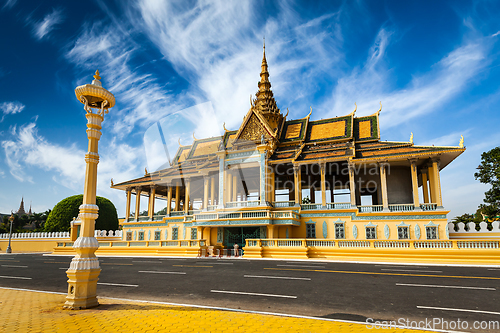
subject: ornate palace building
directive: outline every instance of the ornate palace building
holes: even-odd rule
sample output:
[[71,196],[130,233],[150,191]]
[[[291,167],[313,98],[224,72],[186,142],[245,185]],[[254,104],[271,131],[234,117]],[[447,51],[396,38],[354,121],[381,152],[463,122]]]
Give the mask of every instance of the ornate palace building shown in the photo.
[[[149,241],[149,246],[168,246],[170,240],[204,240],[203,244],[217,248],[232,248],[235,243],[244,248],[246,240],[271,239],[305,239],[358,241],[370,239],[391,240],[425,240],[448,239],[447,215],[441,195],[440,172],[465,150],[462,139],[459,146],[451,147],[423,146],[415,145],[412,138],[407,142],[380,140],[379,114],[383,106],[370,116],[356,117],[356,110],[344,116],[314,121],[310,120],[311,112],[302,119],[289,120],[278,107],[272,92],[264,49],[258,92],[240,127],[232,131],[226,129],[223,136],[194,140],[189,146],[180,146],[169,167],[111,187],[126,191],[127,201],[126,216],[122,226],[125,241]],[[167,200],[165,215],[155,215],[155,199]],[[145,196],[149,199],[148,216],[139,216],[140,199]],[[135,195],[135,214],[131,215],[132,195]]]

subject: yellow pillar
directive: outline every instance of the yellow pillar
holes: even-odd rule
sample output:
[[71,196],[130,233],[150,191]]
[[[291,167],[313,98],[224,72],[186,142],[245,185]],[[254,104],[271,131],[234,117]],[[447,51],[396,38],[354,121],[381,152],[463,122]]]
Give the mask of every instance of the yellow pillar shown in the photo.
[[[77,97],[85,106],[87,122],[88,151],[85,156],[86,165],[83,201],[78,216],[81,222],[81,230],[80,235],[72,245],[77,254],[72,260],[69,268],[66,272],[68,279],[68,293],[66,297],[65,308],[77,310],[94,307],[98,305],[96,294],[98,277],[101,270],[95,252],[99,246],[98,242],[94,236],[94,227],[95,221],[98,217],[98,207],[96,203],[97,167],[99,162],[98,147],[98,142],[101,136],[102,122],[109,108],[114,106],[115,102],[114,96],[108,91],[102,87],[98,71],[97,70],[91,85],[87,84],[77,87],[75,91]],[[92,103],[88,105],[91,98]]]
[[210,227],[206,227],[204,228],[203,229],[203,235],[202,239],[205,239],[206,241],[206,246],[210,246],[211,244],[211,229]]
[[126,193],[126,197],[127,197],[125,217],[127,223],[130,217],[130,213],[131,199],[131,189],[129,188],[127,188]]
[[419,196],[418,191],[418,186],[417,169],[416,160],[411,160],[410,162],[411,176],[412,182],[413,202],[415,209],[416,210],[420,210]]
[[322,206],[326,206],[326,187],[325,174],[326,164],[324,163],[320,163],[321,184],[322,202]]
[[184,212],[187,216],[189,212],[190,194],[190,180],[186,178],[185,181],[185,195],[184,208]]
[[215,205],[214,201],[215,193],[215,178],[214,176],[209,179],[211,179],[210,190],[210,205]]
[[179,211],[180,209],[180,186],[176,186],[175,189],[176,187],[175,204],[175,211]]
[[171,211],[172,197],[172,186],[170,186],[168,187],[167,198],[167,210],[166,214],[169,215],[170,215]]
[[149,200],[148,211],[148,215],[151,220],[153,219],[155,206],[155,200],[156,190],[156,186],[152,185],[150,191]]
[[295,198],[295,205],[298,206],[300,205],[302,201],[301,192],[301,172],[300,165],[294,165],[293,168],[294,172]]
[[355,207],[356,206],[355,187],[355,182],[354,171],[355,171],[354,167],[355,166],[350,163],[349,162],[348,169],[349,175],[349,179],[350,195],[351,207]]
[[135,220],[137,221],[139,217],[140,211],[140,195],[142,190],[141,187],[136,187],[135,189],[136,195],[136,199],[135,216]]
[[422,170],[421,176],[422,174],[423,193],[424,204],[425,203],[429,203],[429,194],[428,183],[427,170],[423,171]]
[[232,176],[230,171],[226,171],[227,180],[226,191],[226,202],[230,202],[232,197],[231,193],[232,187]]
[[439,170],[439,160],[437,159],[433,159],[432,162],[432,169],[434,182],[433,183],[434,190],[436,203],[438,207],[442,207],[443,206],[442,201]]
[[388,205],[387,182],[386,174],[387,168],[387,164],[383,163],[379,163],[380,171],[380,178],[381,186],[382,198],[383,208],[384,212],[389,210]]
[[265,226],[267,227],[267,237],[268,239],[272,239],[275,238],[275,226],[273,225],[269,225]]
[[270,183],[271,181],[270,188],[270,200],[271,202],[275,202],[275,175],[274,170],[270,169],[270,179],[271,177]]
[[434,183],[435,183],[434,175],[433,166],[431,163],[428,167],[429,188],[430,198],[430,202],[432,203],[436,203],[436,196]]
[[207,176],[204,176],[204,188],[203,205],[203,209],[207,210],[208,206],[208,201],[209,183],[210,179],[207,174]]
[[237,177],[235,173],[233,176],[232,187],[233,185],[232,192],[232,200],[233,202],[237,201],[237,187],[238,183],[237,182]]

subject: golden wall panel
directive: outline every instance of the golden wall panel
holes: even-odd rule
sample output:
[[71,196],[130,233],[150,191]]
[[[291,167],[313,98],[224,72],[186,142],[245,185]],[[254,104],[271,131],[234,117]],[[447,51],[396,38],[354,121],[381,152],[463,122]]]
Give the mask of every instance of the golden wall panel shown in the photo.
[[287,126],[287,130],[285,135],[285,139],[299,138],[302,126],[302,123],[297,123],[299,124],[295,124],[289,125]]
[[206,155],[210,154],[214,154],[218,149],[219,140],[215,141],[213,141],[198,143],[195,150],[194,154],[192,155],[193,157]]
[[310,140],[315,140],[328,138],[333,137],[338,137],[345,136],[346,120],[342,121],[338,121],[329,123],[321,124],[314,125],[311,127]]
[[371,137],[371,121],[369,120],[365,120],[367,121],[363,121],[359,122],[359,137],[360,139],[367,138]]

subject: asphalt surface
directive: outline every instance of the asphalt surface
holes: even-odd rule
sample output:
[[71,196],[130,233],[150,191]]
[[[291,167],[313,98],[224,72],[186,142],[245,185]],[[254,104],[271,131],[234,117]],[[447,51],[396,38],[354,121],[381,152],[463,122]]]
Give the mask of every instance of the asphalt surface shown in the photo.
[[[399,323],[414,321],[435,321],[435,328],[447,328],[437,322],[447,321],[450,329],[461,331],[482,331],[473,327],[475,321],[500,321],[500,268],[384,264],[360,264],[314,261],[226,259],[142,258],[100,257],[101,273],[99,279],[98,296],[178,303],[301,315],[365,322],[369,318],[379,321],[395,321]],[[72,257],[25,254],[2,255],[0,257],[0,287],[19,288],[66,293],[67,289],[66,272]],[[500,332],[500,328],[488,331]],[[456,327],[459,319],[462,326]]]

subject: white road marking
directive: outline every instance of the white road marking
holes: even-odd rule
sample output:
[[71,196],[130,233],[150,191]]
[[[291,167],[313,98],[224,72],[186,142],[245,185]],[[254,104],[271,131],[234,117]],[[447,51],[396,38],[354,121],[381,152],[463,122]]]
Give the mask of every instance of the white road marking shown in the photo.
[[325,266],[315,266],[299,265],[278,265],[276,266],[289,267],[295,267],[312,268],[325,268]]
[[[312,263],[307,262],[307,264],[314,265],[324,265],[328,263],[318,263],[310,262]],[[300,262],[285,262],[288,264],[300,264]]]
[[280,279],[298,280],[305,280],[309,281],[312,279],[310,278],[290,277],[276,276],[266,276],[248,275],[244,275],[245,278],[263,278]]
[[427,266],[423,266],[405,265],[374,265],[380,267],[397,268],[428,268]]
[[24,266],[10,265],[1,265],[1,267],[5,267],[20,268],[28,268],[28,266]]
[[43,259],[34,259],[37,260],[41,260],[45,261],[50,260],[56,260],[52,258],[45,258]]
[[131,261],[134,263],[163,263],[160,261]]
[[489,314],[500,315],[500,312],[483,311],[479,310],[460,309],[454,308],[447,308],[435,307],[421,306],[417,306],[417,308],[427,309],[438,310],[452,311],[467,312],[478,313]]
[[4,278],[17,279],[29,280],[33,278],[26,277],[22,277],[8,276],[0,276],[0,278]]
[[140,273],[149,273],[166,274],[186,274],[185,272],[181,272],[169,271],[171,272],[165,271],[137,271]]
[[218,293],[238,294],[244,295],[261,296],[272,297],[287,298],[291,298],[296,299],[297,297],[298,296],[280,295],[271,294],[255,293],[243,292],[227,291],[215,290],[211,290],[211,292]]
[[412,284],[396,283],[396,285],[401,286],[408,286],[425,287],[444,288],[463,289],[469,289],[486,290],[490,290],[495,291],[496,289],[497,288],[479,287],[457,286],[437,285],[432,285],[416,284]]
[[442,271],[423,270],[412,270],[394,269],[382,269],[380,270],[387,271],[393,271],[410,272],[416,272],[437,273],[442,273]]
[[500,271],[500,269],[489,269],[487,270],[494,271]]
[[138,285],[126,284],[110,283],[105,283],[101,282],[100,284],[99,282],[96,284],[104,285],[117,286],[134,287],[138,287]]

